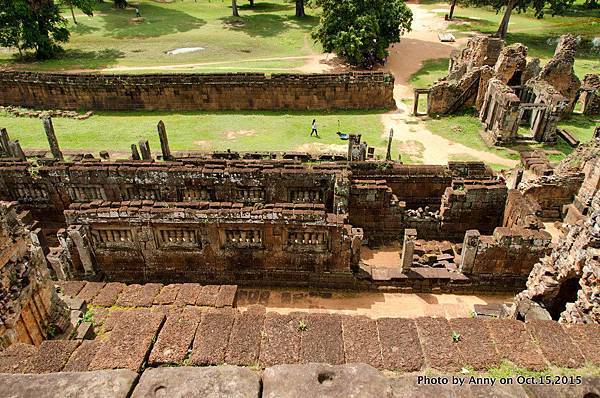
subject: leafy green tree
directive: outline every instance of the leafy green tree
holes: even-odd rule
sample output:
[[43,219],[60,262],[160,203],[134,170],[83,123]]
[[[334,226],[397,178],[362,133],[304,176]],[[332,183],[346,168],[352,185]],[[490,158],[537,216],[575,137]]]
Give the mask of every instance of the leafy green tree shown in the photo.
[[402,34],[410,29],[412,21],[412,13],[403,0],[317,0],[316,2],[323,10],[319,24],[313,33],[313,38],[320,41],[325,51],[334,51],[339,55],[344,57],[351,64],[369,68],[375,65],[384,63],[388,55],[387,49],[391,43],[399,42]]
[[0,45],[17,48],[21,54],[23,50],[34,50],[37,59],[46,59],[55,56],[61,49],[59,44],[69,40],[69,32],[66,26],[66,21],[61,15],[59,7],[53,0],[0,0]]
[[491,6],[497,13],[504,9],[504,14],[496,34],[499,38],[505,38],[508,31],[508,27],[511,15],[514,10],[520,13],[526,11],[531,8],[537,18],[543,18],[548,8],[552,15],[558,15],[563,13],[574,4],[574,0],[459,0],[460,3],[469,6]]

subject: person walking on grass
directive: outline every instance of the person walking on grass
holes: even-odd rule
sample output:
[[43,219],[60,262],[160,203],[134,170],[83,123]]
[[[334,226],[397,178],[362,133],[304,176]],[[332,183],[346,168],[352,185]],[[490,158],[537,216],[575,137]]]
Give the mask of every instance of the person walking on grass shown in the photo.
[[317,124],[316,119],[313,119],[312,124],[312,128],[310,136],[312,137],[314,132],[316,137],[319,137],[317,129]]

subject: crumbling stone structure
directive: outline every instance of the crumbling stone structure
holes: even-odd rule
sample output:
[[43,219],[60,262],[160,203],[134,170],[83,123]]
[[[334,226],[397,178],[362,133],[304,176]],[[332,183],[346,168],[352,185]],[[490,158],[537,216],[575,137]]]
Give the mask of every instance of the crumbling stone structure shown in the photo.
[[[580,90],[581,83],[573,71],[574,57],[577,47],[577,40],[571,35],[564,35],[559,42],[552,60],[542,68],[538,59],[527,61],[527,48],[518,43],[506,47],[503,41],[495,37],[477,36],[470,39],[465,49],[454,53],[451,58],[448,75],[437,82],[428,90],[420,89],[415,90],[415,109],[417,109],[419,94],[428,93],[428,106],[427,114],[451,114],[462,108],[474,106],[479,112],[479,116],[484,128],[482,135],[484,141],[490,145],[503,145],[519,139],[518,132],[519,126],[526,123],[531,127],[531,137],[539,142],[554,143],[557,138],[557,124],[565,112],[572,112],[579,94],[584,91],[587,106],[592,110],[595,89]],[[594,86],[594,78],[590,77],[587,84]]]
[[40,239],[43,239],[40,230],[32,220],[29,213],[17,213],[17,202],[0,202],[0,350],[16,342],[38,345],[50,335],[65,330],[68,326],[68,314],[57,296],[50,278]]
[[[396,284],[420,290],[434,287],[420,282],[424,278],[434,278],[439,289],[457,291],[467,282],[485,290],[494,283],[500,289],[512,290],[524,282],[524,276],[549,246],[546,239],[534,239],[527,226],[504,225],[508,189],[489,167],[477,162],[452,162],[445,166],[425,166],[373,161],[334,161],[314,163],[310,156],[301,153],[269,154],[268,159],[254,160],[251,155],[231,152],[189,157],[175,157],[166,146],[161,152],[172,161],[158,162],[151,160],[110,162],[91,159],[67,163],[58,159],[39,159],[36,168],[26,162],[7,160],[0,164],[0,193],[5,199],[16,200],[39,220],[49,243],[46,248],[53,273],[59,279],[84,278],[103,278],[116,281],[193,281],[213,283],[283,284],[357,287],[362,288],[382,284]],[[373,248],[402,241],[411,229],[420,240],[447,241],[457,247],[422,262],[423,254],[405,255],[396,271],[384,273],[364,266],[361,257],[361,243]],[[476,265],[486,261],[483,248],[473,251],[474,265],[459,270],[461,245],[469,230],[477,230],[485,243],[488,236],[519,236],[523,250],[531,248],[528,256],[518,254],[516,246],[499,237],[496,252],[500,259],[492,270]],[[431,274],[431,267],[442,267],[444,274]],[[500,226],[510,231],[495,231]]]
[[579,99],[582,103],[582,113],[588,115],[600,115],[600,74],[585,74],[581,87]]
[[0,77],[0,105],[44,109],[79,110],[132,110],[136,109],[153,110],[271,110],[278,109],[311,110],[348,109],[395,109],[393,94],[394,80],[390,74],[375,72],[357,72],[337,74],[317,74],[309,75],[279,74],[267,75],[258,73],[200,74],[120,75],[100,75],[82,74],[74,75],[50,73],[5,72]]
[[516,303],[513,309],[513,316],[525,318],[529,315],[527,310],[534,307],[538,317],[545,317],[569,323],[600,323],[600,305],[598,298],[600,291],[598,280],[600,273],[600,260],[599,256],[600,240],[600,162],[597,156],[587,161],[584,168],[585,179],[572,204],[567,206],[567,215],[565,219],[567,232],[550,255],[544,257],[534,267],[527,282],[527,289],[517,295]]

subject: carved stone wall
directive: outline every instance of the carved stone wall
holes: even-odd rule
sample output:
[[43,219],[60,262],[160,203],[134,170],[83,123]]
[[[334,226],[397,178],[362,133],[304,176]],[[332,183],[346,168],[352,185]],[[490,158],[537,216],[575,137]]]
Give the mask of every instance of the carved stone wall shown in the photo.
[[111,75],[96,75],[80,74],[76,75],[20,72],[3,72],[0,78],[0,105],[7,105],[46,109],[129,110],[137,109],[154,110],[262,110],[285,109],[303,110],[396,108],[393,96],[394,79],[390,74],[374,72],[358,72],[339,74],[277,74],[269,75],[253,73],[211,74]]
[[[180,282],[199,281],[203,282],[244,281],[259,279],[298,281],[348,275],[358,268],[362,231],[344,223],[344,217],[325,212],[325,205],[305,204],[281,204],[250,207],[239,204],[210,202],[182,204],[171,206],[159,202],[144,201],[140,202],[106,202],[102,205],[74,204],[65,212],[68,228],[62,232],[65,242],[72,241],[75,235],[88,244],[68,244],[62,247],[80,260],[84,255],[91,259],[89,268],[81,261],[68,265],[74,275],[94,273],[105,275],[108,280],[135,282],[143,281]],[[71,233],[75,227],[79,233]]]

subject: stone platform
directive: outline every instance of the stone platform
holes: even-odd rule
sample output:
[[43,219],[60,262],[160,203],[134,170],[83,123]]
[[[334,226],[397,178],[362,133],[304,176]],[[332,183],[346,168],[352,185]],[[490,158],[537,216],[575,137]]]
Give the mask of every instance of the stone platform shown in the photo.
[[[582,378],[576,385],[534,385],[535,378],[526,384],[524,379],[512,378],[512,384],[502,385],[496,380],[492,386],[491,380],[471,379],[469,375],[454,376],[463,380],[464,385],[458,385],[452,376],[384,374],[365,364],[356,364],[336,366],[324,364],[308,364],[304,365],[282,365],[271,367],[260,373],[246,368],[231,366],[223,366],[199,368],[159,368],[147,369],[138,380],[136,373],[126,370],[101,371],[78,373],[58,373],[39,375],[16,375],[0,374],[0,382],[6,395],[13,397],[29,397],[34,395],[40,398],[59,397],[63,398],[116,397],[161,397],[214,398],[221,397],[260,398],[290,398],[311,396],[324,397],[366,397],[371,398],[454,397],[458,398],[487,397],[546,398],[594,397],[600,395],[600,378]],[[444,384],[428,384],[436,381]]]

